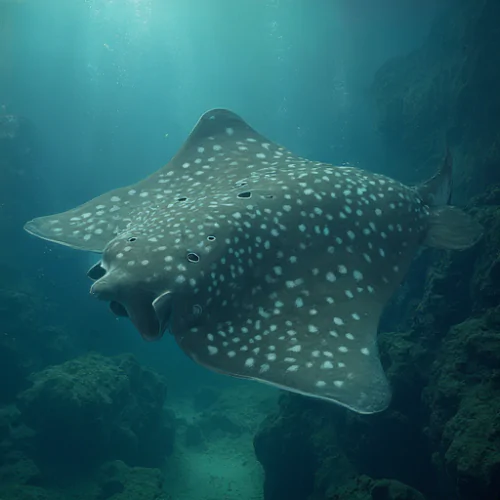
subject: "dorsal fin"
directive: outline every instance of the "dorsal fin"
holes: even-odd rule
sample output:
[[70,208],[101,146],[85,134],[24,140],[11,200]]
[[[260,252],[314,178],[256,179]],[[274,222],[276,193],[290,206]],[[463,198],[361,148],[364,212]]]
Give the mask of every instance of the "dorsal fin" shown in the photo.
[[434,176],[418,187],[418,191],[425,203],[431,206],[441,206],[450,204],[453,185],[453,161],[450,149],[447,146],[446,154],[441,166]]

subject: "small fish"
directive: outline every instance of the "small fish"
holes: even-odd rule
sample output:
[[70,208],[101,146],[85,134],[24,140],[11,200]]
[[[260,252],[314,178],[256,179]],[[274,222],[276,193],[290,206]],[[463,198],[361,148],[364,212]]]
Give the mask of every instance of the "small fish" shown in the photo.
[[388,177],[349,166],[339,167],[302,158],[265,138],[232,112],[219,109],[204,113],[183,146],[165,167],[134,185],[113,190],[67,212],[31,220],[24,228],[33,235],[78,249],[101,253],[103,258],[87,273],[92,280],[91,295],[108,302],[115,315],[129,318],[146,340],[159,339],[168,328],[182,350],[196,362],[219,373],[256,380],[287,390],[336,403],[359,413],[378,413],[389,405],[391,392],[378,355],[377,330],[382,309],[400,283],[420,245],[454,249],[468,248],[481,237],[481,226],[458,208],[448,206],[451,190],[451,158],[448,154],[440,171],[428,183],[412,188]]

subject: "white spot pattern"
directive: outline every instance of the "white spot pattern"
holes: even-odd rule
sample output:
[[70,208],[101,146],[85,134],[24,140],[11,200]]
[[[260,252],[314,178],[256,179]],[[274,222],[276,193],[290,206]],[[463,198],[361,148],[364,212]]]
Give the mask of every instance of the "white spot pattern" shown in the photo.
[[[187,298],[172,315],[184,314],[185,330],[172,332],[181,339],[183,348],[201,362],[222,371],[258,379],[350,405],[357,389],[358,367],[376,353],[373,348],[380,293],[386,295],[398,285],[398,276],[405,272],[426,227],[427,208],[418,197],[418,193],[393,180],[349,166],[335,167],[301,158],[261,137],[242,122],[219,111],[205,116],[180,156],[156,173],[135,185],[108,193],[66,213],[39,219],[33,232],[53,240],[103,253],[106,269],[121,268],[138,287],[152,282],[155,291],[169,289]],[[196,309],[200,321],[191,318]]]

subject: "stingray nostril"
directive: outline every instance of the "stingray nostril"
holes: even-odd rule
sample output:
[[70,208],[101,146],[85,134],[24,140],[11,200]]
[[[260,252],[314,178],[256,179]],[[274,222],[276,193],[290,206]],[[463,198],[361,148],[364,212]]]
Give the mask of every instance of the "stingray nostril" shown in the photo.
[[130,242],[133,242],[137,240],[137,238],[135,237],[132,237],[128,238],[129,243]]

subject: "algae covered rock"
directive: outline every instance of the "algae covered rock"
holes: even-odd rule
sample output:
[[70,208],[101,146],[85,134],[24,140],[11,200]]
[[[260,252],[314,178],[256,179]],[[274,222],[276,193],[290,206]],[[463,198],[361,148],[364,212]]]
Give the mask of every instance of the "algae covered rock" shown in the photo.
[[48,365],[62,362],[70,356],[76,355],[77,348],[72,332],[61,327],[51,324],[47,320],[51,315],[58,316],[54,305],[45,300],[41,292],[33,287],[30,283],[19,278],[19,271],[14,269],[10,272],[2,266],[0,257],[0,378],[4,381],[0,386],[0,404],[10,403],[14,401],[18,393],[29,386],[28,375]]
[[160,377],[139,365],[131,356],[108,358],[93,353],[43,370],[32,377],[33,385],[19,395],[18,404],[24,421],[37,432],[37,451],[46,461],[67,462],[77,457],[78,464],[91,464],[108,459],[119,458],[132,465],[151,465],[159,463],[171,450],[173,431],[163,410],[166,394],[166,385]]
[[472,318],[452,328],[443,342],[442,351],[433,368],[431,383],[424,393],[431,412],[429,434],[438,451],[434,454],[435,465],[448,478],[447,487],[454,498],[463,499],[488,500],[500,497],[500,305],[478,318]]

